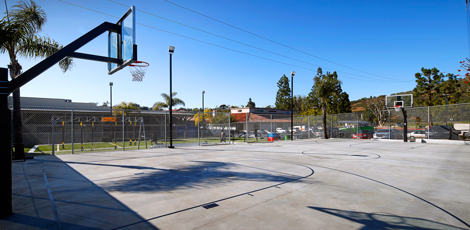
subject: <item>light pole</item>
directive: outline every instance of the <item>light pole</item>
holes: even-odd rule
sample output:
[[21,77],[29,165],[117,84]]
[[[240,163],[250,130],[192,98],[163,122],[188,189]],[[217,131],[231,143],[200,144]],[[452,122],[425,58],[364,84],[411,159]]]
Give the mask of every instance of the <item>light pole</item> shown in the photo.
[[111,82],[109,83],[110,89],[110,107],[111,117],[112,115],[112,90],[113,82]]
[[170,127],[170,145],[167,147],[170,148],[174,148],[174,146],[172,144],[172,55],[174,52],[175,47],[174,46],[170,46],[168,51],[170,56],[170,103],[169,101],[170,115],[169,125]]
[[[204,110],[205,110],[204,105],[204,99],[205,91],[202,91],[202,120],[205,121],[205,117]],[[202,136],[203,132],[201,135],[202,139],[203,138],[203,134]],[[200,123],[203,125],[204,125],[204,122]],[[201,131],[204,132],[204,129]]]
[[293,78],[295,74],[295,71],[292,71],[291,76],[291,141],[293,141],[293,105],[294,107],[293,102]]

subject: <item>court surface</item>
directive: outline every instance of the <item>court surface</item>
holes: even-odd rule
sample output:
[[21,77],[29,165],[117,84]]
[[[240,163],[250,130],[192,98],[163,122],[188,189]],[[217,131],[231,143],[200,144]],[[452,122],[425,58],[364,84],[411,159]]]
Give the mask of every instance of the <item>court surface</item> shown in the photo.
[[0,221],[0,229],[38,228],[89,229],[470,229],[470,145],[449,145],[360,140],[345,140],[339,139],[321,140],[311,140],[283,141],[271,143],[225,145],[197,147],[183,147],[172,149],[153,149],[133,151],[104,152],[37,157],[33,160],[13,163],[13,194],[15,215]]

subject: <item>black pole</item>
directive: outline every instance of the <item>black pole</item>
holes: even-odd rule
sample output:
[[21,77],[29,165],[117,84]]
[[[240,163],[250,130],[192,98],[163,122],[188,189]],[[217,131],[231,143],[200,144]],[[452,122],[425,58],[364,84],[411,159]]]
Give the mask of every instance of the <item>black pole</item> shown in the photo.
[[203,91],[202,94],[202,115],[203,113],[201,123],[204,128],[202,131],[201,136],[201,138],[205,137],[203,136],[205,128],[204,121],[205,123],[205,115],[204,111],[205,111],[204,103],[204,99],[205,91]]
[[[112,90],[113,82],[111,82],[109,83],[110,89],[110,117],[112,117],[113,116],[112,112],[113,108],[112,107]],[[111,127],[110,131],[111,131],[110,135],[110,139],[112,134],[113,135],[114,145],[115,150],[117,148],[116,144],[117,144],[116,142],[114,130],[114,125],[113,127],[112,122],[110,122],[110,127]]]
[[112,117],[112,90],[113,82],[111,82],[109,83],[110,89],[110,114]]
[[174,148],[174,146],[172,144],[172,52],[170,52],[170,100],[169,105],[170,111],[169,115],[170,113],[169,127],[170,125],[170,146],[169,144],[168,148]]
[[[12,209],[12,159],[11,126],[11,112],[8,108],[8,97],[9,93],[4,90],[0,89],[0,130],[2,130],[0,133],[0,200],[0,218],[8,217],[13,214]],[[7,85],[8,87],[8,69],[4,68],[0,68],[0,82],[2,86]]]
[[293,81],[294,71],[291,75],[291,141],[293,141]]
[[404,107],[401,108],[403,114],[404,120],[404,142],[407,142],[407,112],[406,112]]

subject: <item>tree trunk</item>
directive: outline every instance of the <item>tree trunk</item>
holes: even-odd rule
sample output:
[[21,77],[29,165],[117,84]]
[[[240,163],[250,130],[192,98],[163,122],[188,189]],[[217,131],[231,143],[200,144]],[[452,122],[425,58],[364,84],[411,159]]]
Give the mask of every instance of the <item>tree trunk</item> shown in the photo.
[[322,120],[323,126],[323,137],[324,139],[328,139],[327,131],[326,116],[326,104],[323,104],[322,107],[322,116],[323,120],[322,118],[323,122]]
[[20,89],[18,89],[13,92],[13,128],[15,153],[15,159],[20,159],[24,160],[25,158],[23,139],[22,132],[22,123],[21,110],[20,93]]
[[[25,160],[25,157],[23,141],[21,110],[20,94],[20,90],[19,88],[13,92],[13,140],[15,149],[15,153],[14,158],[19,159]],[[22,67],[14,57],[9,66],[10,73],[10,77],[13,79],[17,77],[17,76],[21,74]]]

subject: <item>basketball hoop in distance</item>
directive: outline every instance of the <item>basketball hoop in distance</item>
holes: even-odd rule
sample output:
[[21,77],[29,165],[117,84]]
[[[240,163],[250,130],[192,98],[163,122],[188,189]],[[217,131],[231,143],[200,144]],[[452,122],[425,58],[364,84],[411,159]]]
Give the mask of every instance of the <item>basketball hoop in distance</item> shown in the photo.
[[394,103],[395,111],[398,112],[401,110],[399,109],[403,107],[403,101],[395,101]]
[[146,73],[147,68],[149,65],[149,63],[142,61],[136,61],[128,65],[132,76],[133,77],[132,81],[135,81],[140,82],[143,80],[144,76]]

